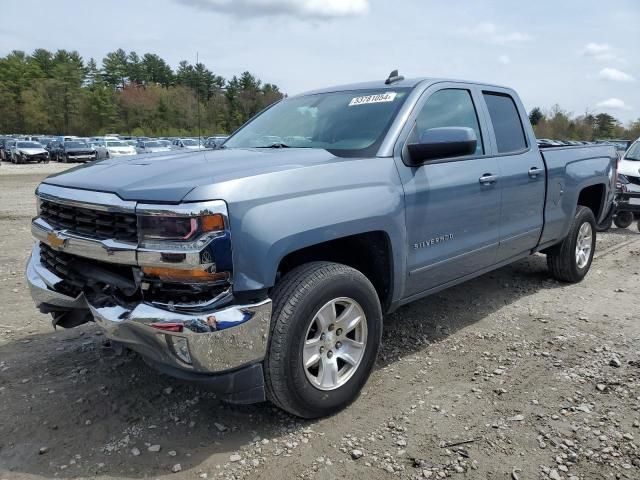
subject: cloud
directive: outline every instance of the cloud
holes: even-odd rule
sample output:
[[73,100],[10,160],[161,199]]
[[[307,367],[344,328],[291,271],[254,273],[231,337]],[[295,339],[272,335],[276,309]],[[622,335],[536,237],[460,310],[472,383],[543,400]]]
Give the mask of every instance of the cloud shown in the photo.
[[613,68],[604,68],[599,72],[598,76],[600,79],[607,80],[622,82],[632,82],[636,79],[631,75],[617,69]]
[[611,61],[624,63],[626,61],[617,55],[614,50],[610,45],[606,44],[601,44],[592,42],[587,44],[584,48],[582,52],[584,56],[589,57],[595,60],[600,61]]
[[587,56],[598,56],[608,54],[611,52],[611,47],[607,44],[600,44],[591,42],[593,43],[589,43],[585,46],[584,53]]
[[175,0],[185,5],[207,10],[228,14],[243,18],[252,17],[285,15],[305,19],[326,20],[334,18],[365,15],[369,10],[369,0]]
[[511,63],[511,60],[509,56],[507,55],[500,55],[498,58],[499,63],[506,65]]
[[631,110],[631,107],[625,104],[623,100],[616,98],[610,98],[597,103],[596,106],[600,108],[614,110]]
[[474,27],[460,30],[463,35],[474,38],[486,41],[490,43],[502,45],[516,44],[526,42],[532,39],[531,35],[517,31],[512,31],[510,32],[500,28],[494,24],[489,22],[485,22],[479,24]]

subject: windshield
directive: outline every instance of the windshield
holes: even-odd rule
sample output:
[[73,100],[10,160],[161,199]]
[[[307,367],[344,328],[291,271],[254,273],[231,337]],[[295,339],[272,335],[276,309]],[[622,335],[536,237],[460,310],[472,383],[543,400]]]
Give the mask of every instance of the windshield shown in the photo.
[[18,148],[42,148],[42,146],[40,143],[34,142],[18,142],[17,145]]
[[148,142],[144,142],[144,146],[148,148],[151,147],[160,147],[165,146],[160,143],[161,142],[154,141],[150,141]]
[[636,141],[629,149],[625,155],[623,160],[640,161],[640,141]]
[[398,88],[393,90],[362,90],[325,93],[296,97],[281,101],[261,114],[226,141],[224,148],[255,148],[278,147],[311,148],[326,149],[337,155],[345,156],[368,155],[375,154],[395,115],[407,96],[409,88]]
[[198,142],[192,139],[183,139],[182,141],[183,145],[188,146],[197,146],[198,144]]
[[84,142],[75,141],[73,142],[65,142],[64,145],[65,147],[70,148],[88,148],[88,145]]
[[121,141],[108,141],[106,143],[108,147],[126,147],[130,146],[126,143]]

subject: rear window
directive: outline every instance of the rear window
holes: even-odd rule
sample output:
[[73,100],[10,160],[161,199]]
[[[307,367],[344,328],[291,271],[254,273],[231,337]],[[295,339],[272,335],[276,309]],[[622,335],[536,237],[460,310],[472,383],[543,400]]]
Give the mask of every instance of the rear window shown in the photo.
[[497,93],[483,92],[483,95],[488,108],[496,138],[498,153],[507,153],[520,151],[527,148],[526,140],[521,120],[514,101],[509,95]]

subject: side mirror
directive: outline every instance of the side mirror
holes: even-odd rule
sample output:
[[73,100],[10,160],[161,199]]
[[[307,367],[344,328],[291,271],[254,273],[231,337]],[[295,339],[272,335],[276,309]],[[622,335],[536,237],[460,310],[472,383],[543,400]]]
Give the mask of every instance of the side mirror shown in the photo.
[[420,165],[430,160],[441,159],[470,155],[475,153],[477,145],[477,138],[473,129],[465,127],[440,127],[427,130],[421,134],[418,143],[413,143],[408,145],[409,158],[408,163],[414,166]]

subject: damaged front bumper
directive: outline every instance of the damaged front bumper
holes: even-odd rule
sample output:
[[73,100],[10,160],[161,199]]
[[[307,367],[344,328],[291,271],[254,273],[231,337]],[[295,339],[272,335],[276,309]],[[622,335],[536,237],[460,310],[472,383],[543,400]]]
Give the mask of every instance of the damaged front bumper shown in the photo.
[[[241,403],[247,403],[264,400],[264,392],[261,363],[266,353],[272,307],[270,299],[246,305],[232,305],[221,308],[187,313],[173,311],[143,302],[132,305],[110,304],[106,306],[93,302],[82,293],[75,297],[69,296],[56,289],[63,280],[40,263],[40,246],[36,242],[27,266],[26,274],[31,294],[38,308],[46,312],[74,312],[79,315],[91,315],[94,321],[102,328],[109,339],[120,343],[137,352],[161,371],[180,378],[207,383],[214,389]],[[170,331],[177,325],[177,331]]]

